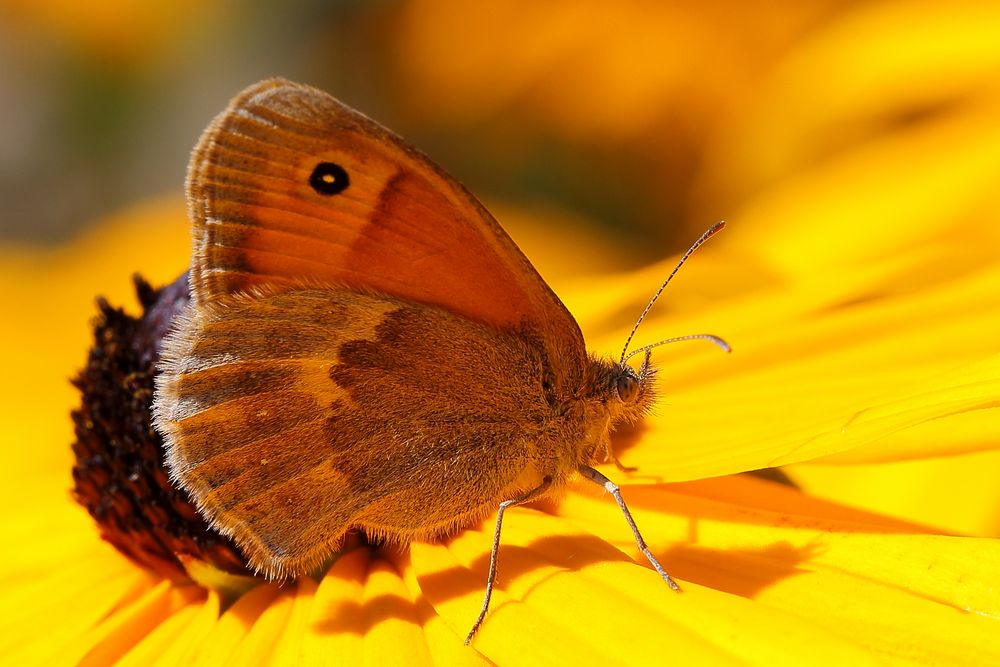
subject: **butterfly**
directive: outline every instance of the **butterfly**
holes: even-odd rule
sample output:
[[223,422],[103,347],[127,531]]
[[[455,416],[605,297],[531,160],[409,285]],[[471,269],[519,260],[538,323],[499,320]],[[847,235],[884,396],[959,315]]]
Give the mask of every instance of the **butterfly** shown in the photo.
[[639,420],[655,398],[649,345],[640,366],[588,354],[579,325],[499,224],[464,187],[402,139],[320,90],[274,78],[248,87],[209,125],[193,153],[187,177],[187,199],[192,226],[191,301],[162,346],[153,404],[154,425],[165,440],[167,470],[215,529],[233,539],[253,569],[271,580],[295,577],[314,571],[330,558],[350,530],[395,543],[443,536],[498,513],[485,599],[467,643],[485,618],[496,572],[503,512],[510,506],[558,494],[580,476],[606,488],[619,504],[643,553],[670,586],[678,588],[645,545],[617,486],[592,466],[613,460],[609,436],[615,425]]

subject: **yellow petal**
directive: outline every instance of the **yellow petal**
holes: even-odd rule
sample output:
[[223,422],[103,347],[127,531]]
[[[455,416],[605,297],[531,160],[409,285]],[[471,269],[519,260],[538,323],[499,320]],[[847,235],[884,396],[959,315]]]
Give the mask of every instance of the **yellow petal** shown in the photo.
[[[996,332],[1000,330],[1000,266],[992,256],[986,265],[966,261],[978,257],[959,251],[953,258],[966,268],[931,285],[904,280],[935,264],[932,252],[920,250],[855,273],[843,272],[841,282],[814,282],[744,293],[714,305],[693,306],[690,313],[653,311],[640,328],[640,343],[688,333],[710,332],[723,335],[735,349],[728,357],[703,344],[688,343],[654,350],[660,396],[653,416],[635,433],[622,439],[619,457],[657,479],[692,479],[837,455],[837,460],[874,461],[953,454],[993,447],[1000,441],[1000,421],[993,416],[1000,401]],[[628,329],[620,329],[597,339],[596,347],[617,353]],[[938,261],[948,262],[948,253],[937,250]]]
[[[279,639],[283,636],[294,605],[295,595],[295,587],[287,587],[280,590],[277,596],[270,599],[240,640],[226,660],[226,664],[236,666],[266,664],[270,662]],[[204,655],[200,657],[204,665],[208,663]],[[273,584],[268,587],[279,588]]]
[[308,630],[303,637],[303,659],[306,664],[324,664],[328,655],[343,656],[345,663],[360,663],[362,659],[363,643],[363,625],[360,602],[363,591],[365,577],[369,563],[369,554],[367,550],[357,549],[340,557],[322,580],[315,594],[308,622]]
[[[965,455],[910,460],[890,463],[831,465],[811,463],[782,468],[803,490],[814,496],[922,523],[950,533],[992,537],[1000,537],[1000,488],[995,484],[1000,466],[1000,450],[994,449]],[[941,429],[940,438],[953,436],[949,429]],[[934,435],[924,430],[928,438]]]
[[269,658],[269,662],[278,665],[286,665],[299,664],[299,659],[303,654],[305,635],[311,631],[310,622],[318,584],[309,577],[298,580],[294,586],[294,593],[291,603],[291,610],[284,622],[284,626],[277,635],[276,644]]
[[363,661],[372,664],[404,664],[423,665],[431,663],[431,658],[413,605],[405,585],[397,571],[385,560],[375,560],[368,572],[361,601],[364,627]]
[[[728,492],[745,499],[755,494],[771,495],[770,510],[730,504],[712,497],[721,480],[696,494],[701,481],[683,485],[684,496],[674,496],[674,487],[627,487],[622,491],[646,537],[669,571],[685,581],[693,581],[755,600],[759,606],[795,615],[855,645],[896,659],[943,664],[982,664],[998,658],[980,652],[979,642],[993,631],[1000,616],[1000,597],[992,584],[992,572],[1000,561],[1000,542],[906,532],[905,526],[880,526],[869,520],[824,519],[800,511],[797,492],[748,478],[727,478],[725,483],[736,486]],[[592,532],[606,537],[616,530],[621,538],[614,541],[638,558],[619,512],[610,499],[573,494],[559,506],[558,513]],[[680,541],[668,547],[660,536],[675,536]],[[682,526],[670,514],[675,512],[685,519]]]
[[[672,593],[636,552],[624,520],[611,500],[572,494],[555,510],[573,526],[530,510],[511,510],[505,523],[496,594],[490,612],[473,646],[496,663],[527,658],[538,663],[560,659],[607,660],[638,664],[669,652],[679,660],[804,664],[821,654],[836,665],[847,659],[871,662],[873,654],[923,655],[948,662],[974,664],[982,655],[975,644],[994,628],[1000,604],[985,575],[1000,556],[995,544],[905,533],[906,525],[830,507],[824,519],[810,513],[824,503],[805,499],[789,489],[751,480],[726,478],[700,488],[698,483],[686,484],[678,495],[669,488],[631,487],[624,490],[649,541],[667,567],[682,578],[683,594]],[[492,532],[487,525],[484,531],[467,531],[447,545],[414,544],[413,561],[422,591],[458,635],[465,631],[479,610]],[[717,499],[713,496],[765,497],[757,510]],[[883,596],[897,613],[867,601],[870,595]],[[926,635],[913,641],[910,624],[916,623]],[[609,547],[608,538],[631,556]],[[967,580],[970,566],[981,576]],[[810,510],[801,514],[789,513],[790,508]],[[973,613],[955,615],[956,607]]]
[[56,654],[82,656],[96,641],[90,631],[121,606],[138,599],[152,587],[149,576],[113,553],[103,544],[100,549],[88,555],[73,552],[63,553],[63,565],[45,572],[9,570],[0,587],[0,608],[5,610],[0,620],[0,654],[11,664],[41,664],[54,662]]
[[60,649],[51,662],[61,664],[102,665],[111,664],[123,656],[143,639],[166,618],[204,594],[193,587],[177,588],[164,581],[135,601],[121,608],[91,628],[84,634]]
[[[288,608],[287,598],[276,585],[263,585],[246,593],[218,618],[200,644],[189,662],[193,665],[245,664],[249,660],[252,665],[255,658],[264,661],[270,653],[271,645],[267,644],[267,639],[273,640],[274,618],[286,616]],[[259,651],[256,657],[250,654],[255,650]],[[255,631],[259,623],[262,627]]]
[[155,665],[170,665],[185,664],[206,638],[219,613],[219,597],[209,592],[205,600],[192,602],[163,620],[153,629],[134,647],[115,664],[131,667],[145,667]]

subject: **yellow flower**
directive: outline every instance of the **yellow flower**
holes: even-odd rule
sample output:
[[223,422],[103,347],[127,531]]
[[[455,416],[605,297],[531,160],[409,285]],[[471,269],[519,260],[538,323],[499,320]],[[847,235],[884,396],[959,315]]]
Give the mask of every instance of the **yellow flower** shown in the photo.
[[[179,205],[135,212],[135,220],[112,223],[58,256],[6,258],[3,281],[20,323],[4,340],[12,382],[2,398],[17,414],[6,414],[4,504],[3,656],[9,664],[196,662],[200,664],[289,664],[298,659],[399,662],[542,662],[566,659],[653,662],[668,654],[694,664],[729,661],[793,662],[892,659],[978,664],[999,658],[988,643],[1000,605],[991,579],[1000,561],[1000,542],[956,537],[817,500],[791,488],[738,475],[665,486],[656,480],[701,478],[851,450],[880,456],[916,443],[922,453],[961,443],[978,446],[997,426],[971,418],[996,401],[996,373],[974,338],[953,346],[955,329],[973,332],[996,316],[983,304],[998,288],[998,267],[982,267],[937,289],[929,278],[912,290],[883,279],[900,261],[844,272],[835,286],[816,281],[716,295],[720,285],[736,277],[729,246],[705,250],[641,331],[644,340],[707,328],[728,334],[737,351],[728,357],[710,349],[672,347],[657,355],[665,394],[655,417],[620,443],[623,461],[641,468],[624,492],[653,549],[685,588],[681,595],[671,592],[641,558],[615,505],[584,485],[559,504],[512,510],[506,524],[494,605],[471,649],[461,641],[481,602],[491,531],[489,521],[441,544],[416,543],[407,551],[356,549],[340,558],[320,582],[258,586],[224,609],[217,594],[152,578],[99,542],[91,520],[66,497],[69,433],[45,424],[64,424],[69,400],[52,383],[79,363],[80,347],[61,340],[84,319],[85,295],[125,281],[109,279],[105,267],[139,262],[160,278],[186,252],[182,224],[165,227],[161,220],[181,218]],[[606,276],[565,289],[598,350],[613,352],[623,339],[624,328],[602,325],[638,303],[635,292],[664,274],[661,266],[632,275]],[[913,346],[953,354],[914,369]],[[928,428],[934,433],[965,429],[944,441],[924,437]]]
[[[757,63],[754,93],[734,112],[704,122],[698,172],[685,225],[705,227],[723,210],[731,225],[689,264],[640,329],[638,344],[702,330],[726,336],[735,349],[731,356],[695,343],[656,349],[662,393],[655,416],[615,440],[622,463],[640,468],[630,476],[610,468],[653,551],[684,588],[672,593],[639,554],[617,507],[596,488],[581,483],[563,501],[512,509],[505,520],[497,588],[490,613],[471,647],[461,645],[481,602],[493,529],[489,520],[444,541],[395,550],[358,547],[342,555],[319,581],[260,585],[236,596],[163,580],[140,569],[100,540],[91,518],[68,498],[71,430],[67,412],[79,401],[66,381],[83,362],[94,294],[127,303],[129,271],[139,270],[157,285],[170,282],[185,264],[189,243],[179,202],[155,203],[106,224],[66,249],[0,248],[0,298],[5,314],[0,392],[0,498],[3,508],[0,661],[6,664],[404,664],[438,663],[811,664],[1000,664],[995,642],[1000,616],[997,474],[1000,470],[1000,357],[1000,238],[996,178],[1000,170],[1000,107],[990,40],[1000,24],[987,4],[947,13],[933,5],[876,4],[844,12],[770,63]],[[616,355],[634,318],[673,262],[588,276],[556,268],[578,246],[563,232],[555,244],[539,229],[510,229],[577,317],[593,351]],[[605,116],[577,113],[575,126],[656,134],[649,124],[603,109]],[[639,73],[622,89],[656,102],[667,88]],[[777,466],[803,489],[737,473]],[[939,468],[945,458],[949,473],[915,494],[911,481]],[[940,26],[969,28],[964,37],[935,41]],[[577,25],[597,26],[608,17],[580,10]],[[577,93],[595,80],[583,70]],[[508,68],[507,91],[520,74]]]

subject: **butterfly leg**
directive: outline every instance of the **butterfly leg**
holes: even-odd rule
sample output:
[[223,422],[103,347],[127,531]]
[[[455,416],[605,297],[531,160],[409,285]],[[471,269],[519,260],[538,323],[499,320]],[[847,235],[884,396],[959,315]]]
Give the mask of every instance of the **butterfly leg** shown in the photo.
[[469,645],[484,620],[488,610],[495,581],[503,517],[504,513],[507,508],[528,502],[543,494],[551,485],[551,477],[545,477],[542,483],[537,487],[520,496],[500,503],[497,514],[493,543],[491,551],[487,584],[484,598],[481,610],[465,640],[465,644]]
[[638,548],[646,557],[667,584],[675,591],[681,591],[680,587],[669,575],[648,548],[647,544],[641,535],[621,494],[620,489],[617,485],[595,469],[582,465],[579,470],[583,477],[601,486],[614,497],[634,535]]
[[618,468],[618,470],[624,473],[632,473],[638,471],[638,467],[632,466],[625,466],[613,453],[609,452],[608,455],[609,460]]
[[[638,467],[624,465],[611,450],[609,445],[607,452],[607,460],[611,462],[622,472],[628,474],[638,471]],[[648,377],[651,373],[651,350],[647,349],[644,356],[644,359],[640,367],[638,374],[640,381]],[[605,477],[603,482],[588,476],[586,472],[582,473],[590,480],[602,485],[609,490],[605,482],[611,483]],[[628,510],[624,508],[623,503],[619,502],[623,507],[626,517],[629,517]],[[593,469],[588,469],[596,473]]]

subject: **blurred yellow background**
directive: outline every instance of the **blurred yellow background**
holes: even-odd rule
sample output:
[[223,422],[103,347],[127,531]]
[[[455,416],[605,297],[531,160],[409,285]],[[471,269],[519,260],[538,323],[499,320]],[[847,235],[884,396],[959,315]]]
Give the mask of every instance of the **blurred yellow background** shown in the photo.
[[[238,2],[0,0],[0,238],[43,243],[73,237],[82,227],[136,202],[180,192],[189,152],[204,125],[236,92],[257,79],[278,75],[319,86],[385,124],[428,153],[489,203],[499,201],[538,214],[556,229],[598,230],[607,251],[583,258],[591,270],[603,268],[602,254],[636,266],[679,249],[714,221],[745,212],[777,185],[845,164],[844,158],[897,141],[909,141],[916,162],[939,160],[928,141],[935,127],[950,127],[958,142],[1000,107],[1000,7],[993,3],[790,1],[752,5],[719,0],[695,3],[646,0],[464,3],[452,0]],[[904,193],[880,204],[888,215],[907,206]],[[775,225],[811,225],[807,217]]]
[[1000,72],[1000,13],[994,3],[861,3],[832,0],[790,1],[751,5],[718,0],[696,3],[647,0],[465,3],[454,0],[248,2],[3,0],[0,4],[0,191],[4,203],[0,234],[7,239],[44,242],[70,238],[83,226],[135,202],[180,191],[188,154],[204,125],[238,90],[258,79],[277,74],[324,88],[400,133],[432,156],[483,198],[512,202],[614,231],[634,264],[662,256],[777,181],[880,137],[909,132],[968,106]]

